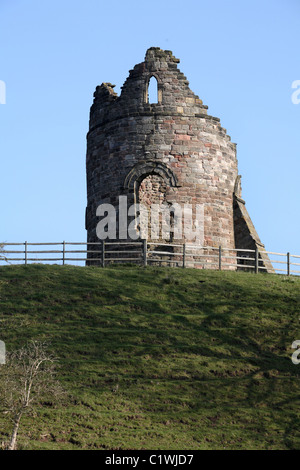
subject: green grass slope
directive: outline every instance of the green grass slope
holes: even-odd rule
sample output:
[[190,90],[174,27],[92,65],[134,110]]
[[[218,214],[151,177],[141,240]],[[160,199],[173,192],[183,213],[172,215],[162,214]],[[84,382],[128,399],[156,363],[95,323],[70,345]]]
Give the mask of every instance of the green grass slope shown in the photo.
[[[20,431],[19,449],[152,449],[156,450],[179,449],[300,449],[300,367],[291,363],[292,342],[300,338],[300,279],[272,275],[165,268],[113,267],[109,268],[31,265],[0,267],[0,339],[5,341],[8,350],[22,346],[28,339],[50,340],[54,351],[60,359],[60,379],[69,395],[68,403],[56,408],[51,402],[39,407],[36,416],[24,418]],[[0,442],[7,440],[10,430],[8,419],[0,415]]]

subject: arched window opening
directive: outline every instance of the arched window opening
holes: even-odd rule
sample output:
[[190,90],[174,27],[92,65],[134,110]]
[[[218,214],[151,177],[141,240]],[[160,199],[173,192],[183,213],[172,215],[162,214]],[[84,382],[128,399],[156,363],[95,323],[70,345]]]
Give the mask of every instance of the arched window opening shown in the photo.
[[148,103],[151,104],[156,104],[159,102],[158,97],[158,84],[157,80],[153,75],[150,79],[148,87]]

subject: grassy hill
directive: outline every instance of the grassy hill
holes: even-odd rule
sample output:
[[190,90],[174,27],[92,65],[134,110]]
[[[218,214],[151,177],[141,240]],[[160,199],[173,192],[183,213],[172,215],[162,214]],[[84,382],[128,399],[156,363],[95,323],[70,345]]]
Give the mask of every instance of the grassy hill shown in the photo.
[[[30,339],[50,340],[61,364],[60,379],[69,394],[69,403],[57,408],[50,403],[39,408],[36,417],[25,417],[20,432],[19,449],[188,449],[300,449],[300,366],[293,365],[291,343],[300,337],[300,279],[272,275],[165,268],[113,267],[109,268],[31,265],[0,267],[0,339],[5,341],[8,351],[20,346]],[[10,429],[9,422],[0,416],[0,442],[6,440]]]

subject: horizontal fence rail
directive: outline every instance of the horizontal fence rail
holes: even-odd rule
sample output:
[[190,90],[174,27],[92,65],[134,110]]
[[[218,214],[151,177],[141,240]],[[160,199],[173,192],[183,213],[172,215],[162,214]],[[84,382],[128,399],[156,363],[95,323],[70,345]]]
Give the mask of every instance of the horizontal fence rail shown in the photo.
[[23,264],[44,263],[48,264],[99,265],[103,267],[113,263],[137,263],[145,266],[153,264],[167,266],[184,267],[192,267],[205,269],[232,270],[243,270],[252,271],[256,273],[270,271],[265,265],[264,255],[268,255],[275,273],[289,275],[300,275],[300,255],[294,255],[289,253],[283,253],[246,249],[236,249],[221,247],[199,246],[199,245],[151,242],[144,240],[135,241],[66,242],[32,243],[27,242],[19,243],[0,243],[0,265],[11,264]]

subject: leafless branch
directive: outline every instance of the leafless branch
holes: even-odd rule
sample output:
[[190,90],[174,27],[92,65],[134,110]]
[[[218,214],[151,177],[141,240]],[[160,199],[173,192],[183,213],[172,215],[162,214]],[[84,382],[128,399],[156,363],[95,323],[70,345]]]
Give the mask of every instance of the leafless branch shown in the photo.
[[0,368],[0,410],[12,419],[13,423],[13,432],[8,446],[8,450],[15,450],[17,442],[17,435],[21,419],[24,414],[34,410],[35,406],[44,399],[50,397],[56,403],[63,397],[64,392],[60,384],[56,378],[56,368],[57,358],[48,351],[49,345],[46,343],[35,341],[31,341],[22,348],[12,353],[7,353],[6,360],[6,364]]

